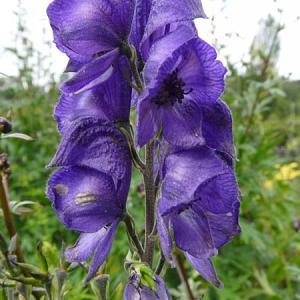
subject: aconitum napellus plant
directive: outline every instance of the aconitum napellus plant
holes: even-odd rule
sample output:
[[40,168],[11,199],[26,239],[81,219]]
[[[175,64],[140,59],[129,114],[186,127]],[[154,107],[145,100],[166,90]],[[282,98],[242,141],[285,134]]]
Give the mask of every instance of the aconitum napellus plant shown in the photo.
[[[171,299],[162,275],[163,271],[169,267],[178,269],[179,274],[184,274],[182,257],[205,279],[217,287],[222,286],[213,265],[212,257],[217,255],[220,248],[240,233],[238,221],[239,209],[239,193],[234,168],[235,157],[232,130],[232,121],[230,109],[221,99],[224,88],[225,67],[217,58],[216,50],[197,35],[194,19],[206,17],[200,0],[54,0],[49,6],[47,11],[57,47],[68,56],[69,61],[65,71],[72,75],[61,86],[62,95],[55,109],[55,115],[62,142],[49,166],[57,168],[48,182],[48,196],[61,222],[69,229],[81,233],[75,246],[66,249],[65,256],[70,263],[91,261],[85,283],[101,273],[101,267],[110,253],[117,228],[123,222],[129,237],[128,250],[129,254],[124,264],[129,277],[124,292],[124,299]],[[126,207],[133,167],[137,168],[144,180],[145,192],[145,228],[136,228],[134,221]]]

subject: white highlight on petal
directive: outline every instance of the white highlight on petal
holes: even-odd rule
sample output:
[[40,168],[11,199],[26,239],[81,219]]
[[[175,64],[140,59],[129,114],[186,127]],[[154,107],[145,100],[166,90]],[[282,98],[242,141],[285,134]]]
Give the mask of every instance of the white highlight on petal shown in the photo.
[[110,66],[103,74],[86,85],[84,87],[73,93],[70,93],[69,96],[73,96],[77,95],[94,87],[95,86],[100,84],[104,82],[110,78],[113,73],[114,68],[112,67],[114,66]]
[[77,194],[74,200],[77,205],[84,205],[89,204],[96,201],[97,199],[95,195],[91,193],[81,193]]

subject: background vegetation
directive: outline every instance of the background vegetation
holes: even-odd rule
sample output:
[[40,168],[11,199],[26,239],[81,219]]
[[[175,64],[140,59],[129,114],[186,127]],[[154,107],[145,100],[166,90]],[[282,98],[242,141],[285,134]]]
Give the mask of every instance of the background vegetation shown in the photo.
[[[214,260],[220,277],[226,287],[222,290],[217,290],[204,282],[198,274],[187,266],[190,282],[197,299],[216,300],[293,300],[300,299],[300,211],[299,199],[300,185],[300,168],[299,164],[300,152],[300,82],[282,78],[277,74],[276,61],[280,48],[279,32],[284,29],[284,24],[279,24],[270,15],[263,23],[249,51],[249,61],[244,61],[242,69],[227,61],[230,70],[227,80],[227,89],[223,98],[232,108],[234,119],[234,129],[238,158],[236,166],[241,193],[242,207],[241,223],[242,233],[234,242],[226,246]],[[46,182],[51,170],[44,168],[55,152],[59,139],[52,113],[53,108],[59,96],[51,67],[45,63],[47,59],[35,49],[28,36],[21,11],[19,11],[19,22],[16,34],[16,47],[6,50],[14,54],[19,68],[19,75],[12,78],[0,76],[0,115],[10,117],[13,122],[14,130],[26,133],[33,137],[35,141],[4,140],[0,143],[1,151],[9,154],[12,172],[10,179],[10,198],[17,203],[31,201],[22,212],[14,209],[15,217],[22,241],[22,245],[27,261],[36,263],[36,244],[41,240],[52,271],[59,265],[60,250],[62,243],[71,244],[76,240],[76,233],[69,232],[60,224],[45,195]],[[124,228],[120,227],[112,252],[103,272],[113,274],[110,286],[110,299],[121,300],[122,291],[127,278],[123,265],[123,261],[127,254],[127,239]],[[80,268],[72,273],[64,288],[65,299],[95,299],[90,286],[80,285],[84,270]],[[141,186],[141,179],[135,175],[129,201],[129,209],[141,227],[143,217],[143,192]],[[175,271],[168,270],[166,276],[168,284],[175,299],[186,299],[183,288]],[[0,214],[0,233],[6,234],[3,220]],[[217,45],[219,50],[227,45]],[[46,83],[41,86],[41,81]]]

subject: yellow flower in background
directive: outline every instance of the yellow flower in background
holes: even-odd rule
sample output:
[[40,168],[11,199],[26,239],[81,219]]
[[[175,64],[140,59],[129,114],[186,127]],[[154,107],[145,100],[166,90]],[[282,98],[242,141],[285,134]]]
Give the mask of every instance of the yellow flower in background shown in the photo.
[[288,182],[298,177],[300,177],[300,173],[299,164],[296,162],[292,162],[290,163],[281,165],[277,165],[276,168],[278,168],[278,172],[274,177],[273,179],[265,181],[264,183],[264,187],[268,189],[269,189],[273,188],[275,183],[279,181],[284,181]]

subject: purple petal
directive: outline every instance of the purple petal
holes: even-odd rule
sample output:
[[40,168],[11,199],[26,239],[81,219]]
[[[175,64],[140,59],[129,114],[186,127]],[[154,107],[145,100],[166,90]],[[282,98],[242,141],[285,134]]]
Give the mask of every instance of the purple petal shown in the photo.
[[[65,73],[72,72],[78,72],[84,65],[84,63],[80,62],[79,62],[75,60],[70,59],[66,67],[65,72]],[[88,60],[87,62],[89,62]]]
[[235,158],[235,152],[233,140],[232,125],[232,118],[230,109],[223,101],[219,100],[211,106],[202,106],[203,114],[203,121],[202,125],[203,135],[207,145],[208,146],[221,152],[227,154],[231,158]]
[[157,276],[155,276],[155,280],[157,285],[157,291],[155,292],[149,288],[148,287],[144,287],[140,288],[141,300],[171,300],[171,297],[170,297],[164,282],[161,277]]
[[200,0],[182,0],[175,3],[169,0],[153,0],[151,9],[143,40],[146,41],[154,31],[166,25],[181,21],[186,21],[201,17],[205,18],[206,16],[203,9],[202,4]]
[[141,297],[140,292],[138,288],[137,284],[130,279],[128,283],[125,288],[124,293],[124,299],[127,300],[141,300]]
[[201,127],[202,121],[201,111],[198,105],[191,101],[187,101],[181,104],[177,103],[174,104],[173,107],[162,107],[163,112],[162,121],[162,134],[166,141],[173,145],[185,147],[189,148],[202,145],[205,143],[202,137]]
[[137,143],[139,147],[142,147],[148,143],[155,135],[159,128],[159,120],[160,119],[155,116],[157,113],[150,103],[147,101],[143,101],[138,105],[137,110],[137,128],[136,126],[137,134]]
[[117,227],[119,223],[119,220],[115,220],[112,224],[107,227],[102,228],[98,231],[94,233],[82,233],[75,246],[67,249],[65,253],[68,262],[82,262],[86,261],[89,257],[93,256],[92,264],[91,265],[88,274],[84,281],[87,282],[94,276],[109,254]]
[[176,31],[183,26],[189,28],[191,32],[193,37],[197,37],[197,30],[195,25],[193,21],[180,21],[182,22],[171,23],[173,24],[168,24],[165,26],[159,28],[150,35],[148,39],[144,40],[141,44],[140,49],[141,55],[144,61],[147,61],[149,57],[153,45],[154,45],[166,36]]
[[195,199],[200,199],[199,204],[204,210],[209,211],[215,214],[225,214],[232,211],[232,208],[235,202],[238,200],[239,194],[238,188],[234,173],[231,168],[227,168],[227,170],[225,173],[215,177],[210,180],[204,184],[199,186],[195,193]]
[[175,242],[177,247],[190,254],[196,257],[203,258],[207,258],[217,254],[217,250],[215,247],[210,234],[209,225],[205,216],[204,213],[195,212],[192,208],[187,208],[177,214],[177,213],[170,217],[173,229]]
[[148,19],[150,13],[151,5],[152,0],[136,0],[135,11],[133,19],[131,31],[130,36],[130,42],[134,45],[136,49],[139,49],[139,45],[142,39]]
[[[204,213],[209,225],[211,235],[214,243],[217,248],[219,248],[231,241],[235,237],[240,234],[240,227],[238,223],[239,209],[240,205],[238,199],[233,204],[231,209],[228,213],[216,214],[209,211],[204,211]],[[194,205],[194,209],[198,212],[201,205],[200,203]],[[215,199],[211,199],[212,202]]]
[[181,63],[178,67],[179,71],[179,77],[185,82],[185,86],[187,89],[191,88],[194,90],[188,95],[200,104],[211,103],[217,101],[223,92],[224,90],[224,76],[227,71],[226,69],[220,61],[216,60],[217,55],[215,49],[204,41],[199,38],[191,40],[176,51],[173,56],[173,61],[177,61],[178,57],[183,57]]
[[[227,70],[220,61],[216,60],[217,55],[214,48],[199,38],[194,38],[193,32],[186,25],[181,27],[156,43],[151,50],[149,58],[145,66],[145,80],[150,89],[157,89],[151,92],[151,96],[159,89],[165,79],[177,68],[178,70],[178,76],[185,84],[185,89],[192,91],[187,95],[201,104],[209,104],[218,100],[224,89],[224,76]],[[165,48],[165,43],[171,46]]]
[[[167,217],[162,217],[158,208],[157,215],[157,228],[160,240],[160,245],[165,257],[168,261],[169,263],[173,264],[172,259],[172,242],[171,237],[169,231],[169,218]],[[161,199],[159,203],[163,202],[162,201]]]
[[62,141],[57,152],[49,166],[86,166],[110,175],[115,179],[120,180],[126,178],[130,178],[131,168],[131,159],[127,143],[125,139],[118,129],[114,127],[112,123],[93,117],[89,118],[82,118],[76,119],[64,134]]
[[95,55],[104,51],[109,51],[119,46],[122,42],[122,40],[126,38],[130,31],[134,8],[134,0],[125,0],[121,1],[115,0],[55,0],[49,6],[47,11],[50,22],[54,32],[55,41],[59,49],[77,61],[81,61],[79,56],[92,58]]
[[48,183],[48,196],[51,200],[56,211],[59,217],[66,227],[72,230],[87,232],[95,232],[107,224],[112,222],[121,215],[124,208],[120,204],[117,200],[120,197],[125,197],[125,201],[128,194],[118,195],[113,181],[111,177],[105,174],[89,168],[77,167],[72,167],[68,168],[62,168],[53,174]]
[[[202,119],[205,112],[202,106],[207,105],[213,105],[218,99],[224,89],[224,75],[226,70],[220,62],[216,60],[216,53],[213,48],[198,38],[194,38],[193,32],[187,27],[182,26],[175,31],[171,33],[153,45],[149,58],[146,64],[144,73],[147,90],[140,97],[138,101],[138,140],[144,143],[139,142],[140,146],[149,141],[149,137],[153,137],[153,131],[157,130],[157,124],[162,124],[162,129],[163,137],[171,144],[189,147],[204,144],[204,138],[201,131],[207,128],[201,128]],[[149,117],[157,121],[150,123],[146,116],[145,108],[152,113]],[[173,84],[182,82],[180,89],[172,84]],[[170,80],[174,75],[177,81]],[[206,135],[209,141],[209,130]],[[166,48],[165,43],[171,46]],[[152,132],[151,136],[145,133]],[[148,121],[145,125],[144,119]],[[146,127],[147,131],[143,134]],[[139,116],[142,112],[143,116]],[[176,90],[178,94],[174,93]]]
[[67,94],[78,94],[99,85],[109,79],[112,75],[114,70],[113,65],[117,59],[119,54],[119,50],[115,49],[102,56],[95,59],[85,65],[69,80],[64,83],[61,87],[62,91]]
[[191,255],[187,253],[185,253],[186,258],[188,259],[194,269],[196,269],[199,274],[206,280],[213,284],[214,285],[218,288],[222,288],[223,286],[222,282],[218,279],[216,272],[212,263],[210,259],[202,259],[196,258]]
[[126,81],[124,79],[120,67],[116,67],[112,76],[106,82],[78,95],[70,96],[64,94],[61,98],[55,110],[55,117],[58,123],[58,126],[61,132],[65,132],[75,119],[79,117],[90,117],[94,116],[104,120],[115,122],[125,122],[129,120],[131,90]]
[[168,292],[165,284],[162,278],[158,276],[155,276],[156,288],[158,289],[155,291],[152,290],[148,287],[143,286],[139,283],[139,279],[137,275],[137,274],[134,273],[130,278],[124,292],[124,299],[127,300],[171,300],[171,298]]
[[[151,49],[149,57],[145,65],[144,72],[145,81],[148,86],[155,87],[161,83],[170,73],[175,70],[179,55],[173,60],[174,52],[187,42],[195,37],[195,33],[190,27],[184,26],[180,26],[179,28],[154,44]],[[165,46],[168,45],[168,47]]]
[[164,167],[166,174],[162,184],[162,196],[165,200],[161,209],[161,213],[164,214],[170,213],[175,208],[184,204],[188,204],[197,199],[195,193],[199,187],[203,186],[215,178],[230,171],[230,167],[215,155],[213,151],[205,147],[195,149],[175,152],[176,153],[170,155],[166,158]]

